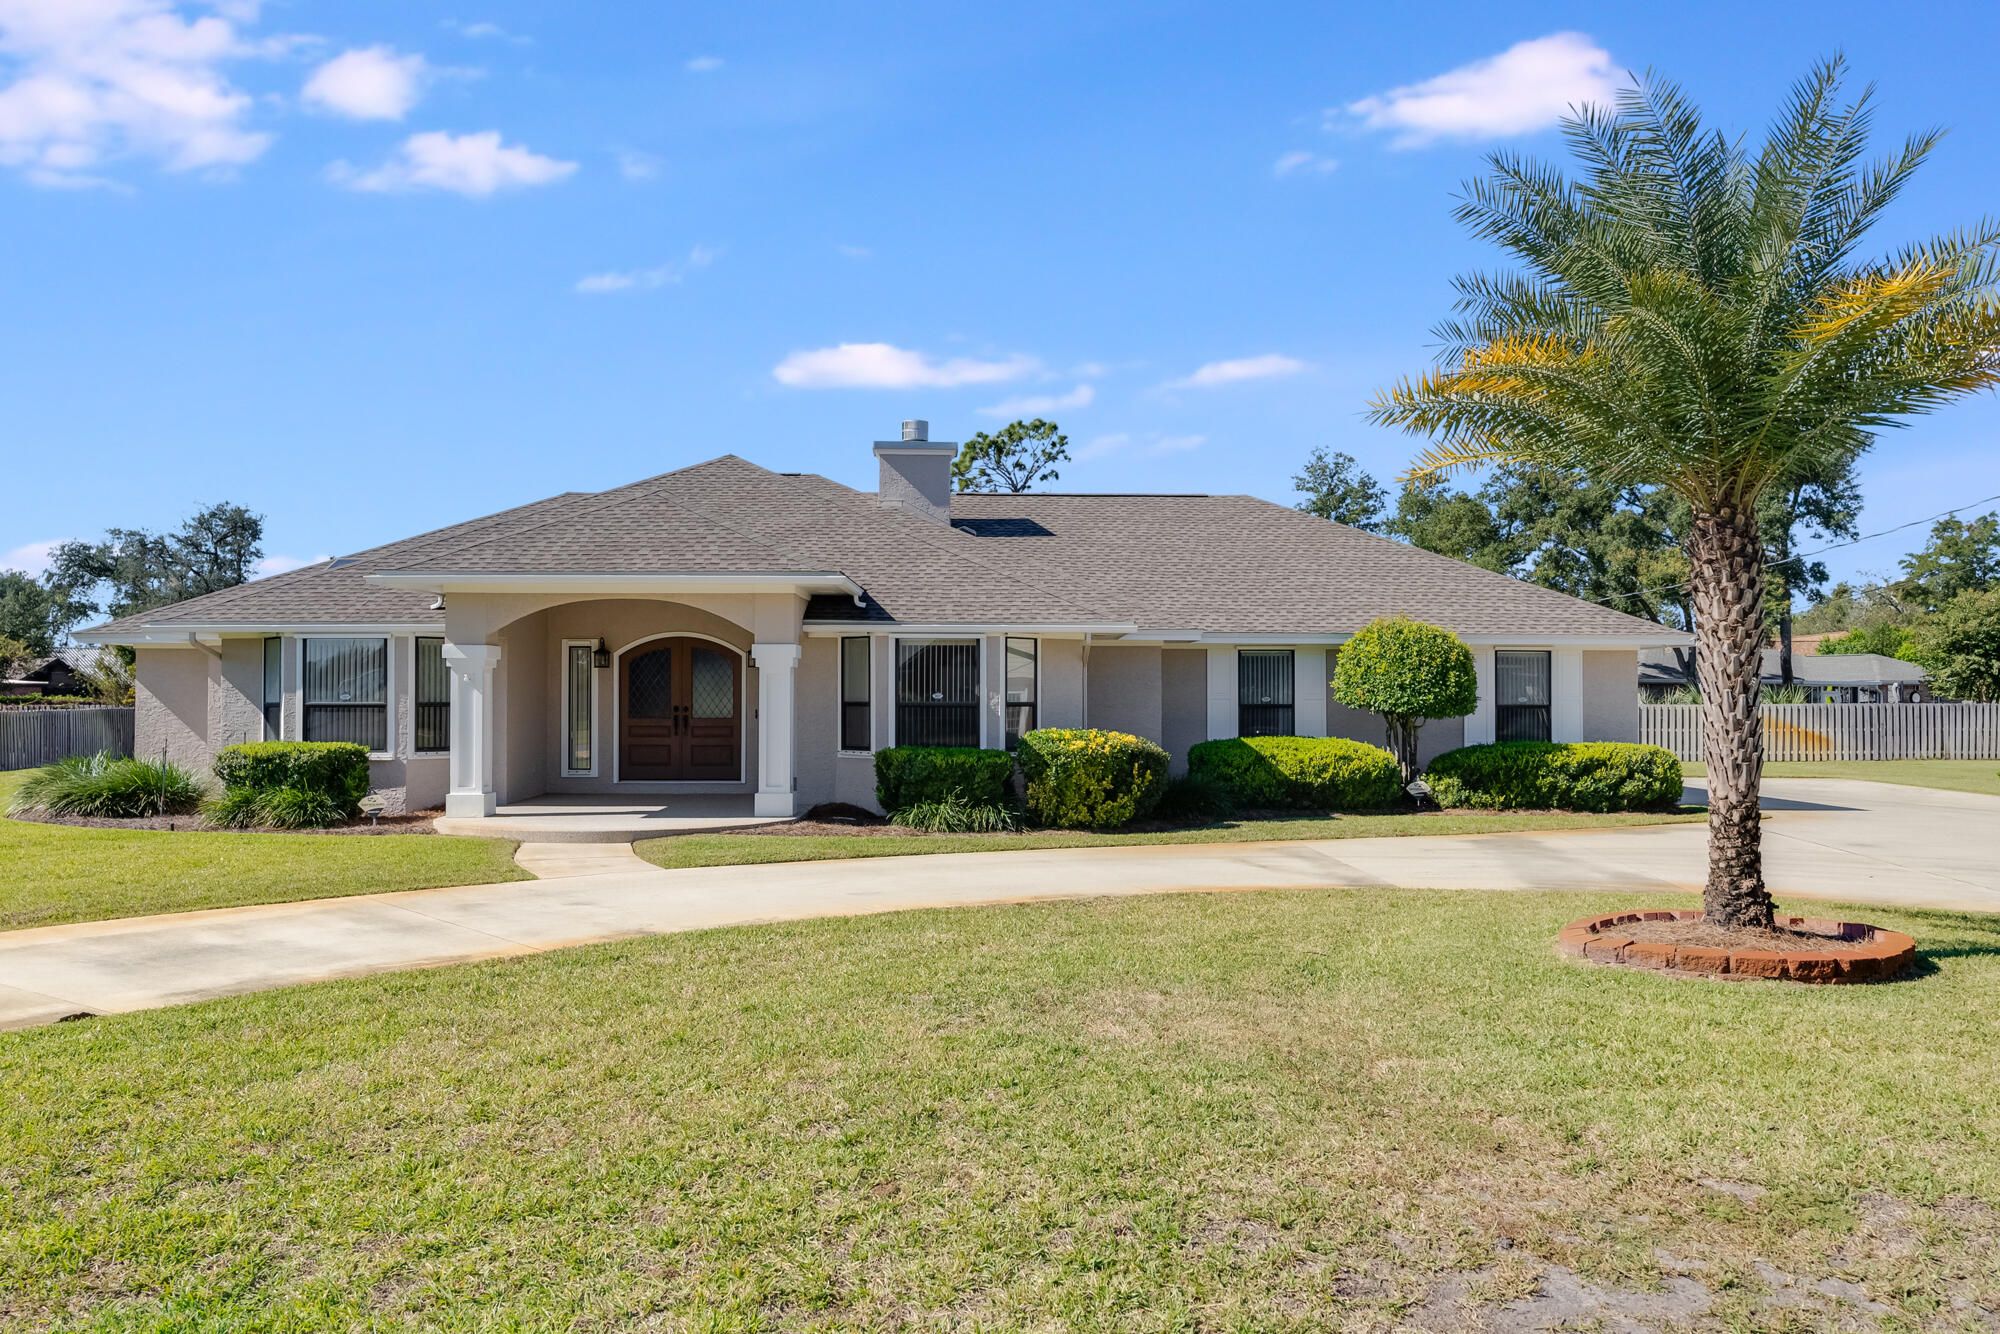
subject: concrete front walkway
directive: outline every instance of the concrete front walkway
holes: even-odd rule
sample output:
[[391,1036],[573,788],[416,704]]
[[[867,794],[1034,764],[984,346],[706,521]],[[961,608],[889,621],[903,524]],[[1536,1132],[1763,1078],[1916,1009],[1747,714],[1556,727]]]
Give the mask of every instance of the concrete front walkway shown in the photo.
[[[592,941],[726,925],[941,906],[1166,892],[1330,886],[1603,891],[1698,889],[1703,878],[1705,829],[1697,824],[1570,832],[1108,848],[914,856],[664,871],[641,861],[626,844],[523,844],[518,860],[542,880],[226,909],[0,933],[0,1029],[46,1023],[70,1014],[133,1010],[337,977],[548,950]],[[1956,792],[1834,780],[1774,780],[1768,784],[1767,879],[1779,895],[2000,912],[2000,799]]]

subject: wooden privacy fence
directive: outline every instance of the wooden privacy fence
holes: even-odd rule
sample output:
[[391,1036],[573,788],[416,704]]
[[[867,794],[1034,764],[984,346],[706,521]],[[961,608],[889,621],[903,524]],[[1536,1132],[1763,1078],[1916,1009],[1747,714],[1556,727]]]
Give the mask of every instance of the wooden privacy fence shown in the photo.
[[[1851,704],[1762,704],[1764,759],[1775,762],[1912,759],[2000,759],[2000,703]],[[1685,761],[1702,760],[1699,704],[1640,705],[1640,741],[1666,748]]]
[[108,707],[70,708],[0,708],[0,770],[36,767],[73,755],[109,751],[122,757],[134,754],[135,712],[133,706]]

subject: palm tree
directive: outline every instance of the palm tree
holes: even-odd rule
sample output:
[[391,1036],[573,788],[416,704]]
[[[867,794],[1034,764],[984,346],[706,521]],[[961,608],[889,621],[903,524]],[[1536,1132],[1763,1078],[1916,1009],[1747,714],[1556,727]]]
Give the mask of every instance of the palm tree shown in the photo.
[[1519,272],[1459,278],[1457,315],[1438,329],[1444,346],[1437,371],[1384,392],[1369,417],[1432,438],[1410,475],[1424,478],[1498,461],[1543,464],[1595,481],[1665,485],[1692,508],[1688,547],[1710,799],[1707,916],[1722,925],[1769,925],[1773,906],[1763,883],[1758,817],[1762,754],[1758,707],[1764,561],[1756,510],[1769,487],[1860,453],[1882,427],[2000,382],[2000,305],[1996,305],[1995,223],[1937,237],[1879,260],[1855,257],[1865,233],[1939,142],[1938,130],[1915,135],[1888,159],[1863,165],[1873,89],[1842,103],[1843,61],[1826,61],[1796,86],[1758,153],[1709,128],[1677,86],[1647,76],[1611,109],[1584,108],[1563,123],[1579,177],[1503,153],[1490,158],[1491,175],[1470,184],[1455,216],[1520,261]]

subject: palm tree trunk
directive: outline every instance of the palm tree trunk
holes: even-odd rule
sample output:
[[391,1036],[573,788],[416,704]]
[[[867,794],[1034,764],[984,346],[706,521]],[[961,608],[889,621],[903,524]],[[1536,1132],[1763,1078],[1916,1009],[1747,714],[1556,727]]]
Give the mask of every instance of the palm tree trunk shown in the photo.
[[1703,741],[1709,792],[1709,873],[1703,901],[1707,920],[1724,926],[1770,926],[1774,907],[1762,879],[1759,808],[1762,756],[1759,684],[1764,633],[1762,556],[1754,510],[1725,507],[1695,515],[1690,544]]

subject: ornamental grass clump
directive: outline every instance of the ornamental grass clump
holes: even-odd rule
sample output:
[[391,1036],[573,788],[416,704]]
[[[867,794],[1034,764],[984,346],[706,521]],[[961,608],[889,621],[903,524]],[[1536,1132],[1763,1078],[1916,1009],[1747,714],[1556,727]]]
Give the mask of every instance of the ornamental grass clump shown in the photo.
[[189,814],[199,809],[206,792],[197,774],[167,759],[147,760],[101,753],[68,757],[39,769],[16,790],[8,805],[12,814],[38,812],[56,816],[135,818]]
[[1012,808],[1004,804],[975,802],[958,789],[952,789],[939,799],[922,801],[893,812],[891,823],[927,833],[981,833],[1010,832],[1020,829],[1020,820]]
[[1112,829],[1152,813],[1166,789],[1170,759],[1158,744],[1131,734],[1093,729],[1041,729],[1021,735],[1018,752],[1024,777],[1027,810],[1038,823],[1057,828]]

